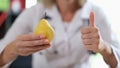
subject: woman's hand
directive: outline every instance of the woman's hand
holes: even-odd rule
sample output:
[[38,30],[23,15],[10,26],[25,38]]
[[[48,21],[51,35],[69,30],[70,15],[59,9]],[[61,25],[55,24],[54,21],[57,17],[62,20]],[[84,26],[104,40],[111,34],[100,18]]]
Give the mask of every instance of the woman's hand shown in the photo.
[[94,16],[93,12],[91,12],[90,17],[90,25],[88,27],[84,28],[81,29],[82,37],[83,42],[86,49],[94,52],[101,52],[104,48],[106,46],[102,45],[101,45],[103,41],[102,40],[99,33],[99,29],[94,26]]
[[84,44],[84,46],[87,50],[92,51],[96,53],[97,52],[101,52],[104,48],[103,44],[102,46],[101,43],[102,45],[102,40],[100,39],[99,30],[97,28],[91,27],[86,27],[88,28],[83,28],[81,31],[82,35],[82,39]]
[[17,37],[16,41],[15,41],[12,43],[16,52],[16,54],[23,56],[27,56],[36,52],[47,48],[50,47],[50,44],[48,40],[46,39],[45,38],[43,35],[22,35],[18,37]]
[[99,52],[103,57],[103,58],[107,64],[110,64],[108,65],[112,68],[116,68],[117,64],[118,63],[116,58],[113,52],[111,47],[109,46],[111,45],[106,42],[104,42],[100,36],[99,29],[94,26],[94,14],[95,13],[91,12],[90,17],[90,23],[89,27],[81,29],[82,37],[83,42],[86,49],[94,52]]
[[43,50],[50,47],[50,44],[48,40],[42,35],[37,35],[29,34],[27,35],[21,35],[16,38],[16,40],[7,45],[7,46],[4,50],[1,56],[0,57],[0,62],[3,62],[3,65],[15,59],[18,55],[23,56],[27,56],[34,53],[39,51],[42,50]]

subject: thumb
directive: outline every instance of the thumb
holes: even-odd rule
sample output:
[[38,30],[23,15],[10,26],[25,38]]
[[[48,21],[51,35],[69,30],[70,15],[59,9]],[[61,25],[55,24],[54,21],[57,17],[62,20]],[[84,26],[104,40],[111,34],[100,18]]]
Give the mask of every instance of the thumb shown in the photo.
[[89,25],[90,27],[94,27],[94,12],[92,11],[91,10],[89,18],[90,22]]

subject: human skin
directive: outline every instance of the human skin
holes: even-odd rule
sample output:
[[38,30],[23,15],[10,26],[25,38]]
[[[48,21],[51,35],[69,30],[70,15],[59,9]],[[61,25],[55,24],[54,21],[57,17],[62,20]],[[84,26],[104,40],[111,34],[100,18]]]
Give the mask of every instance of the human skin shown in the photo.
[[[45,39],[45,37],[40,35],[38,36],[26,34],[27,35],[21,35],[17,37],[17,39],[10,43],[9,43],[0,56],[0,66],[2,66],[8,63],[13,60],[19,55],[23,56],[27,56],[41,50],[48,48],[50,45],[47,39]],[[101,38],[99,33],[99,29],[94,25],[94,15],[93,11],[90,15],[90,25],[88,27],[84,28],[81,29],[82,37],[81,35],[84,45],[84,47],[88,50],[95,52],[99,52],[103,57],[106,63],[110,65],[112,67],[110,68],[115,68],[117,65],[117,61],[115,57],[111,48],[110,46],[109,48],[109,44],[105,44],[108,42],[104,42]],[[81,8],[79,5],[77,0],[56,0],[56,3],[61,16],[62,20],[68,23],[72,20],[74,16],[76,11]]]

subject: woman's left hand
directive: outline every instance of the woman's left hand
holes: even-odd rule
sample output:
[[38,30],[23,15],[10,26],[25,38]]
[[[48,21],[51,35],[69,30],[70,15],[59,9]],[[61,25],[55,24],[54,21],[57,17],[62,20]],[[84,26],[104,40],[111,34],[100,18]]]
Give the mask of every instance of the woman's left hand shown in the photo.
[[81,35],[84,45],[84,47],[88,50],[95,52],[99,52],[103,51],[103,50],[105,47],[105,45],[103,45],[103,42],[100,36],[99,29],[95,27],[94,22],[94,14],[92,11],[90,14],[90,25],[88,27],[84,28],[81,29],[82,37]]

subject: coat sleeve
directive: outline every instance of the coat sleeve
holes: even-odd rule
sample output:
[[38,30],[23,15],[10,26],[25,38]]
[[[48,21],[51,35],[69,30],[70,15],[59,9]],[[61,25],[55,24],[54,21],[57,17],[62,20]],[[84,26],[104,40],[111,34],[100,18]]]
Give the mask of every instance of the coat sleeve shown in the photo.
[[[14,40],[16,39],[16,37],[22,34],[27,34],[31,32],[32,32],[32,28],[35,22],[36,21],[34,21],[37,16],[35,16],[39,14],[40,16],[38,17],[42,18],[43,17],[45,12],[43,11],[45,11],[42,5],[37,5],[35,6],[34,6],[28,9],[24,10],[16,20],[5,36],[1,41],[0,39],[0,55],[2,53],[4,49],[7,45],[8,44]],[[7,66],[6,64],[4,68],[8,68],[6,67],[9,66],[11,62],[7,64]],[[39,8],[39,12],[37,11]]]
[[111,28],[109,16],[108,18],[105,11],[103,11],[103,9],[96,7],[94,8],[95,12],[95,19],[96,17],[95,22],[96,26],[99,28],[101,36],[104,41],[109,44],[112,49],[113,52],[117,60],[118,64],[117,63],[117,68],[120,68],[120,44],[119,40],[118,40],[116,35],[115,34],[112,30]]

